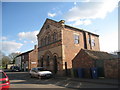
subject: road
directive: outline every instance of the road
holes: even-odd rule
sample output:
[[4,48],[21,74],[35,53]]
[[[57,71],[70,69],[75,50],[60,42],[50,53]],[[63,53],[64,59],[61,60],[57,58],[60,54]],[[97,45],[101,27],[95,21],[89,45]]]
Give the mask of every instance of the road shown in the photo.
[[10,80],[11,85],[9,86],[12,88],[57,88],[66,89],[67,87],[67,90],[69,89],[72,90],[76,88],[117,88],[117,87],[116,85],[112,85],[98,84],[94,83],[82,82],[73,81],[65,79],[64,80],[62,79],[55,78],[47,79],[43,79],[41,80],[36,78],[32,78],[28,75],[30,74],[26,72],[6,72]]

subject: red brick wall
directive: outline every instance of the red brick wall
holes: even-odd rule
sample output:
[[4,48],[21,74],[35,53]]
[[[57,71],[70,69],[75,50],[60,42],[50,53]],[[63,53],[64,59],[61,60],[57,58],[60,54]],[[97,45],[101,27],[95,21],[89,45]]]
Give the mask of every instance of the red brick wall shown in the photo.
[[[37,48],[35,49],[31,52],[29,54],[29,69],[36,67],[37,67],[38,63],[38,49]],[[32,63],[32,62],[37,62],[33,64]]]
[[[118,74],[119,70],[120,70],[118,66],[120,66],[120,63],[117,62],[120,61],[120,59],[119,60],[118,59],[113,59],[113,60],[106,60],[104,61],[104,69],[105,69],[105,78],[118,78],[119,77],[120,78],[120,74]],[[119,64],[119,65],[118,65]],[[119,70],[118,70],[119,69]]]
[[[72,68],[72,61],[74,58],[78,53],[81,49],[82,47],[84,50],[84,39],[83,32],[81,31],[82,32],[73,30],[66,28],[62,31],[62,39],[63,49],[62,47],[63,53],[63,58],[64,56],[63,61],[63,65],[65,61],[66,63],[67,61],[68,68]],[[90,46],[88,42],[88,34],[86,31],[86,36],[87,48],[90,49],[99,51],[99,37],[91,34],[91,36],[90,34],[91,38],[94,38],[95,40],[96,45],[94,47],[90,48]],[[74,44],[74,35],[79,35],[79,44]],[[85,59],[85,57],[82,58]]]
[[[63,60],[63,64],[65,64],[66,61],[67,63],[67,67],[68,69],[72,68],[72,60],[77,54],[80,50],[82,48],[84,48],[84,45],[82,32],[77,32],[72,30],[66,29],[64,31],[63,29],[62,36],[63,36],[62,40],[63,48],[62,47],[63,53],[63,58],[64,56]],[[79,35],[80,43],[78,44],[74,44],[74,35]]]
[[83,52],[85,51],[80,51],[78,55],[72,60],[72,64],[74,69],[83,68],[84,68],[84,74],[85,76],[83,77],[90,78],[91,78],[91,75],[90,68],[94,67],[94,59],[93,61],[91,57],[90,57],[85,53]]

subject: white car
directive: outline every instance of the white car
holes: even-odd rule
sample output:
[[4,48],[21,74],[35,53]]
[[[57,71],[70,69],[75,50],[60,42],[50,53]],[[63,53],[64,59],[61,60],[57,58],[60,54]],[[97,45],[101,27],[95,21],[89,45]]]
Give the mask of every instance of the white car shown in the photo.
[[36,68],[32,68],[30,71],[30,72],[31,77],[36,77],[40,79],[43,78],[51,78],[53,75],[51,71],[49,71],[42,67],[38,67]]

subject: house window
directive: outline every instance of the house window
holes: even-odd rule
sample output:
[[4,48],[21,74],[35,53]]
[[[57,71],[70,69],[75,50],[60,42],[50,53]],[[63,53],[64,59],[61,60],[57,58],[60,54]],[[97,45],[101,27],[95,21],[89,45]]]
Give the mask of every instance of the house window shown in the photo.
[[91,45],[94,46],[95,46],[95,40],[93,38],[91,41]]
[[79,44],[79,35],[74,35],[74,42],[75,44]]
[[91,44],[91,39],[89,37],[88,40],[89,44]]
[[24,56],[22,56],[22,59],[24,59]]

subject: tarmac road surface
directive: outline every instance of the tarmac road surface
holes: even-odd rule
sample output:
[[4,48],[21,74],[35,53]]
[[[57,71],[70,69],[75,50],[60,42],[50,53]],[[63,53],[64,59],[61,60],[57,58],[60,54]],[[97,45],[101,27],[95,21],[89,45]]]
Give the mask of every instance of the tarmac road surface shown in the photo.
[[71,90],[81,88],[117,88],[119,87],[115,85],[99,84],[97,83],[83,82],[72,81],[68,79],[61,79],[55,78],[47,79],[43,79],[41,80],[37,78],[31,78],[28,72],[6,72],[10,80],[11,86],[10,84],[10,88],[61,88],[62,90],[66,89],[69,90],[67,89]]

